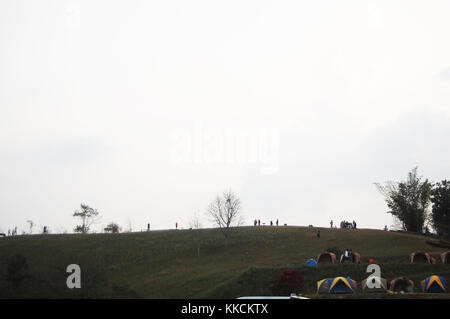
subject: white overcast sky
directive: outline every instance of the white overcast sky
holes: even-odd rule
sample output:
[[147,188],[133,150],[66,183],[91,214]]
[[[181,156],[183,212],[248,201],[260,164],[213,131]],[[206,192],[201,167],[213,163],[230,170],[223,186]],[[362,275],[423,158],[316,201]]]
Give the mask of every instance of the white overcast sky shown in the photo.
[[[334,1],[211,1],[63,1],[1,0],[0,5],[0,232],[16,226],[27,231],[27,220],[32,219],[37,226],[49,225],[51,232],[71,231],[76,223],[72,215],[82,202],[96,208],[104,218],[93,229],[98,230],[110,221],[118,222],[123,228],[144,229],[149,221],[154,229],[174,228],[176,222],[185,228],[195,212],[209,225],[204,216],[206,206],[215,195],[230,187],[240,195],[247,224],[258,218],[263,222],[279,219],[281,224],[327,226],[330,220],[356,220],[361,228],[379,228],[392,224],[386,205],[372,183],[405,179],[408,171],[418,165],[420,174],[435,182],[450,177],[450,1]],[[257,149],[256,158],[226,160],[232,149],[222,143],[230,130],[239,136],[250,136],[249,148]]]

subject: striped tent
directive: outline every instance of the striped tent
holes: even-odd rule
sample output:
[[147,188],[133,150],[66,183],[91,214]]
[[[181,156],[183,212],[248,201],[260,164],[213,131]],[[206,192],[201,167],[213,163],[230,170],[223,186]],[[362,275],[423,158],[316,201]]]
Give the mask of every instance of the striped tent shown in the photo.
[[446,291],[446,283],[445,278],[442,277],[437,275],[432,275],[421,281],[421,287],[423,292],[430,293],[445,293]]
[[326,278],[317,282],[317,294],[325,293],[334,294],[343,294],[354,293],[357,287],[357,283],[350,278],[340,277],[333,278]]

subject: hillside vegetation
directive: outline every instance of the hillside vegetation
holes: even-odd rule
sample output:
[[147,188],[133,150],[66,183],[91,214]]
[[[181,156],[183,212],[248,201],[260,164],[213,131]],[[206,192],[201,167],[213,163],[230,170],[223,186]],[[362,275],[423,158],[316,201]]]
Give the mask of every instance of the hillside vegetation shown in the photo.
[[[369,257],[382,266],[382,276],[388,279],[402,275],[410,276],[417,284],[426,276],[435,273],[445,276],[450,275],[450,265],[410,265],[408,258],[410,252],[417,250],[427,251],[435,255],[447,249],[428,244],[425,237],[421,235],[373,230],[346,230],[321,228],[321,239],[316,238],[315,228],[297,227],[239,227],[232,230],[228,248],[224,248],[224,238],[217,229],[200,229],[201,250],[198,258],[195,234],[193,230],[175,230],[114,234],[99,234],[29,235],[0,238],[0,297],[63,298],[232,298],[247,295],[268,295],[274,278],[286,268],[297,269],[305,278],[304,294],[314,294],[316,281],[325,277],[348,275],[358,281],[368,276],[365,272]],[[362,258],[362,265],[332,265],[313,268],[303,266],[308,258],[316,258],[318,253],[334,247],[344,250],[348,248],[360,253]],[[70,264],[79,264],[81,268],[82,289],[71,289],[66,288],[66,267]],[[8,266],[15,255],[25,256],[27,266],[16,270],[22,279],[19,284],[13,285],[8,278]]]

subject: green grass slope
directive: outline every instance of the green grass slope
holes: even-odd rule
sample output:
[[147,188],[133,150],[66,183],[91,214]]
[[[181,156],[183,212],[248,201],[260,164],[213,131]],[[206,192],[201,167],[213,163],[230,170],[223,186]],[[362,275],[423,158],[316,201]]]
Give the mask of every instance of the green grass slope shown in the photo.
[[[419,280],[432,273],[449,274],[447,265],[408,265],[409,252],[416,250],[428,251],[436,255],[445,250],[428,244],[424,236],[374,230],[359,230],[321,229],[321,239],[316,238],[315,229],[300,227],[242,227],[233,229],[228,248],[224,248],[224,238],[217,229],[205,229],[200,231],[201,249],[198,258],[195,233],[190,230],[175,230],[117,234],[63,235],[34,235],[0,238],[0,297],[7,298],[97,298],[233,298],[243,295],[270,295],[270,286],[273,280],[284,268],[297,268],[305,277],[305,293],[313,293],[316,281],[329,275],[349,275],[358,281],[367,276],[364,265],[333,265],[312,269],[304,266],[306,260],[331,247],[351,248],[361,254],[363,264],[372,258],[382,266],[382,276],[390,280],[392,276],[406,275]],[[12,257],[17,254],[26,258],[28,267],[17,271],[22,279],[19,284],[14,285],[8,278],[8,266]],[[80,264],[83,289],[67,289],[66,284],[66,267],[70,264]]]

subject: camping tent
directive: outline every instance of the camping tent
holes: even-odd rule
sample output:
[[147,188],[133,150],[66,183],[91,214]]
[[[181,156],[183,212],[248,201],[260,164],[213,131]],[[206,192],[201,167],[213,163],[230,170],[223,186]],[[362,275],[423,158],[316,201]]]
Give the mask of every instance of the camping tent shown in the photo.
[[338,277],[333,278],[326,278],[322,280],[317,282],[317,294],[323,293],[336,294],[341,294],[354,293],[357,287],[357,283],[350,278]]
[[[355,263],[359,264],[361,260],[361,257],[359,253],[357,252],[353,252]],[[344,258],[344,254],[342,254],[340,258],[340,263],[351,262],[351,261]]]
[[317,262],[313,259],[310,259],[305,263],[309,266],[317,266]]
[[413,263],[424,263],[435,264],[436,262],[435,258],[431,257],[429,253],[425,252],[412,252],[410,255],[410,262]]
[[423,292],[432,293],[445,293],[446,291],[446,283],[445,278],[436,275],[432,275],[421,281],[421,287]]
[[387,280],[383,278],[376,276],[370,276],[362,281],[361,284],[361,288],[363,292],[369,292],[367,293],[376,292],[386,292],[387,290]]
[[391,281],[390,288],[392,291],[397,292],[402,292],[400,291],[407,292],[413,292],[414,290],[414,284],[412,280],[408,280],[407,278],[403,277],[399,277]]
[[329,293],[329,283],[332,278],[328,278],[321,280],[317,282],[317,294],[325,293]]
[[337,260],[335,254],[330,252],[323,252],[325,253],[320,253],[317,258],[317,263],[330,264],[335,264]]
[[441,259],[441,262],[444,264],[450,264],[450,251],[446,251],[448,252],[445,252],[440,255]]

